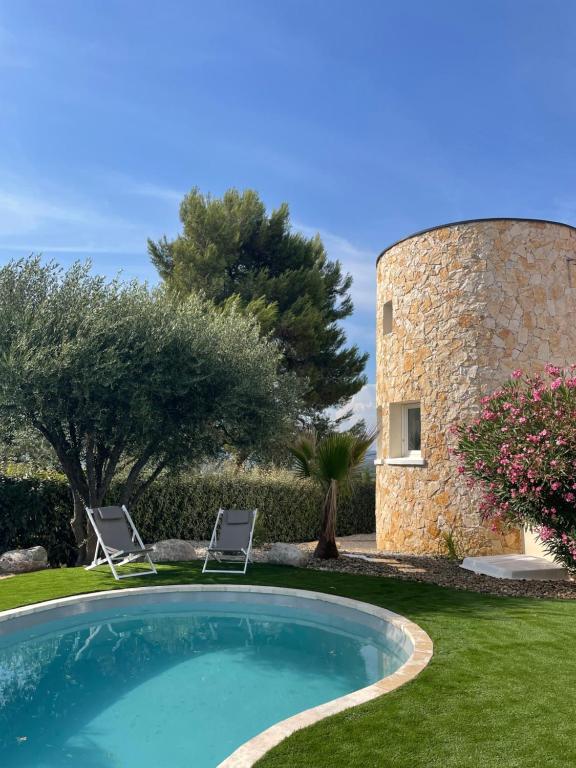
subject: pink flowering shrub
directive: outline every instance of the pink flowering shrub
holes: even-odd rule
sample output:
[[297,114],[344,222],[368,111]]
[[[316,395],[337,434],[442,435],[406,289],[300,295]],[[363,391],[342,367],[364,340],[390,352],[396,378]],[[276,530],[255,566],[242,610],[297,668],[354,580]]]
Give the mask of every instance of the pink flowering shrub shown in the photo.
[[491,520],[494,530],[503,524],[527,526],[536,532],[547,550],[572,569],[576,568],[576,364],[565,370],[549,364],[546,368],[547,377],[527,377],[519,370],[514,372],[511,380],[493,394],[482,399],[480,416],[470,423],[452,428],[458,437],[458,447],[454,452],[459,460],[458,471],[469,478],[469,484],[480,488],[482,496],[481,508],[485,518]]

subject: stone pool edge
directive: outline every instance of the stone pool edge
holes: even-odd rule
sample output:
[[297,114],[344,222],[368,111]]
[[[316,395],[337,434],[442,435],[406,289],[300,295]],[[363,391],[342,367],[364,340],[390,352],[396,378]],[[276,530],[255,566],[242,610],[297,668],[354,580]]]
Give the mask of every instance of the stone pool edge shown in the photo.
[[42,602],[0,612],[0,623],[14,618],[76,603],[91,602],[106,598],[132,594],[155,594],[166,592],[237,592],[284,595],[311,600],[319,600],[351,609],[379,618],[399,629],[407,636],[413,647],[411,655],[398,670],[371,685],[296,714],[271,726],[240,746],[215,768],[250,768],[271,749],[295,732],[349,708],[363,704],[403,685],[414,678],[427,666],[433,655],[433,643],[428,634],[412,621],[396,613],[365,602],[314,591],[267,586],[230,584],[222,585],[187,584],[116,589],[70,596]]

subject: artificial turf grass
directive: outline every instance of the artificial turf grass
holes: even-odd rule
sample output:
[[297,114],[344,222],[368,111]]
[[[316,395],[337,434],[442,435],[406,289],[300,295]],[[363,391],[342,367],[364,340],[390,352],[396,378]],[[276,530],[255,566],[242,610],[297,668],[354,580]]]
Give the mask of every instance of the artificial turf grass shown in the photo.
[[436,644],[431,664],[413,681],[398,690],[294,734],[259,761],[258,768],[321,768],[334,767],[368,768],[573,768],[576,764],[576,728],[573,717],[576,705],[576,602],[494,597],[412,582],[357,575],[261,565],[252,566],[247,577],[201,575],[199,563],[160,566],[158,577],[131,578],[128,582],[115,582],[107,572],[86,572],[79,568],[37,572],[0,581],[0,610],[77,593],[130,587],[187,583],[251,583],[322,591],[370,602],[406,615],[428,632]]

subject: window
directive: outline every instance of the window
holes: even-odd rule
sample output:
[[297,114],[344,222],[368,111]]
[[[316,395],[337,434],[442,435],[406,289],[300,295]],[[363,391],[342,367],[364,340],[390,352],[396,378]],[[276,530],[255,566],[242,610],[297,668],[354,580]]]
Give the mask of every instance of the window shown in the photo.
[[576,259],[572,258],[567,258],[568,278],[568,286],[571,288],[576,288]]
[[383,442],[382,438],[383,420],[382,406],[377,406],[376,414],[377,422],[376,426],[377,430],[377,458],[381,458],[383,454]]
[[388,457],[385,463],[392,464],[404,464],[421,466],[425,464],[421,452],[421,407],[420,402],[390,403],[389,436]]
[[392,333],[393,319],[393,312],[392,301],[389,301],[384,304],[383,309],[383,330],[384,334]]
[[404,456],[413,457],[421,457],[421,412],[419,404],[407,404],[403,406],[402,421],[402,452]]

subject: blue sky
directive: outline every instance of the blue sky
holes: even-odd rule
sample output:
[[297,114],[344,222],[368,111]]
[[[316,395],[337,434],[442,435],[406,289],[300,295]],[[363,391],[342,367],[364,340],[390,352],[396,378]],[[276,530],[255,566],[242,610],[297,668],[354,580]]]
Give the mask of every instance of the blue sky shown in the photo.
[[[146,238],[178,232],[178,200],[193,185],[219,196],[228,186],[257,189],[269,207],[288,201],[294,225],[309,233],[321,232],[331,257],[339,258],[355,278],[356,315],[346,324],[350,338],[372,354],[374,342],[374,262],[381,248],[414,230],[461,218],[512,216],[551,218],[576,224],[576,5],[566,0],[355,0],[212,0],[208,2],[157,0],[0,0],[0,261],[39,251],[63,263],[90,256],[97,272],[156,279],[146,252]],[[374,389],[370,386],[355,402],[358,414],[371,415]],[[373,359],[367,373],[374,384]]]

